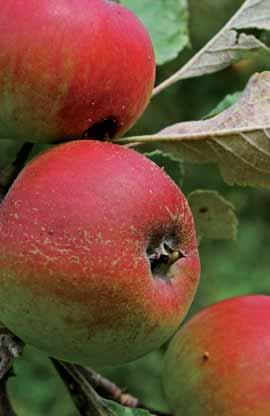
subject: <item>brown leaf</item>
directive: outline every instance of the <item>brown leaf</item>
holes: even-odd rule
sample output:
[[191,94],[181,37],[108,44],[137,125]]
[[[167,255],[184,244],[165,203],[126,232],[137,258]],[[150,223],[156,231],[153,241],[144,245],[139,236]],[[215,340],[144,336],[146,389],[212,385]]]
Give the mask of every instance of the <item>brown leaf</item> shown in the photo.
[[188,62],[174,74],[164,81],[153,90],[153,95],[156,95],[176,82],[185,79],[204,75],[216,72],[225,68],[234,62],[244,57],[248,51],[265,50],[269,52],[269,49],[265,43],[253,34],[246,32],[249,29],[270,30],[270,0],[246,0],[242,6],[220,31]]
[[164,138],[169,143],[163,144],[164,149],[180,156],[187,160],[195,162],[214,162],[218,164],[225,181],[231,184],[270,187],[270,72],[265,72],[253,76],[241,97],[236,104],[215,117],[202,121],[181,123],[168,127],[157,135]]
[[252,77],[240,98],[234,105],[212,118],[200,121],[184,122],[170,126],[156,134],[147,136],[141,136],[118,139],[118,143],[159,143],[160,148],[166,153],[171,153],[174,157],[178,156],[181,160],[185,160],[197,163],[213,162],[218,164],[225,181],[230,184],[247,185],[257,187],[270,187],[270,72],[263,72]]

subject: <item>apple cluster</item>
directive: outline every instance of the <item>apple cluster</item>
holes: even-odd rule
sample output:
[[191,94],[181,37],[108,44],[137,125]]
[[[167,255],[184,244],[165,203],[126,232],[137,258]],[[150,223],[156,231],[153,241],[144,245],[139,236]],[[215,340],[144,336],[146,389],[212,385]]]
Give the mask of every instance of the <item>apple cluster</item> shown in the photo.
[[1,4],[0,25],[0,120],[0,137],[19,141],[58,144],[34,159],[20,173],[0,206],[0,320],[23,341],[39,348],[51,356],[72,362],[99,367],[131,361],[159,347],[173,335],[190,306],[198,284],[200,265],[192,213],[182,192],[163,170],[142,154],[109,141],[128,130],[143,112],[150,98],[155,78],[155,60],[151,40],[144,26],[129,10],[114,2],[106,0],[29,0],[6,0]]
[[115,138],[124,134],[143,113],[149,101],[155,80],[155,59],[150,37],[141,22],[127,8],[108,0],[0,0],[0,138],[25,142],[57,144],[28,163],[16,179],[0,206],[0,320],[17,336],[54,357],[71,362],[97,367],[112,366],[132,361],[161,346],[174,335],[165,356],[163,380],[165,393],[175,416],[265,416],[270,414],[270,372],[268,368],[270,357],[270,297],[252,296],[229,299],[207,308],[189,321],[175,333],[187,312],[197,289],[200,272],[200,264],[193,217],[185,196],[164,170],[138,152],[110,142]]

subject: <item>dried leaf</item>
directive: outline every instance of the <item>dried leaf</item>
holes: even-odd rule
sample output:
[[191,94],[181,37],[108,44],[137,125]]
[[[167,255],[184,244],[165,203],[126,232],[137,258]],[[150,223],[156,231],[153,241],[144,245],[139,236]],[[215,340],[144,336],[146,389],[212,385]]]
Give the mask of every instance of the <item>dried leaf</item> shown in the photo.
[[178,71],[154,89],[153,95],[157,94],[177,81],[189,78],[196,77],[216,72],[225,68],[234,62],[246,55],[247,51],[254,51],[263,49],[270,53],[269,49],[265,43],[252,34],[244,33],[249,29],[270,30],[270,0],[246,0],[244,4],[222,29],[185,65]]
[[211,119],[191,122],[185,122],[173,125],[152,136],[142,136],[119,139],[118,142],[140,142],[147,143],[159,142],[161,147],[165,152],[170,153],[175,157],[179,155],[180,159],[197,163],[214,162],[218,164],[224,179],[229,184],[235,184],[269,188],[270,184],[270,72],[263,72],[252,77],[237,103]]
[[232,204],[214,191],[197,190],[191,193],[188,198],[193,214],[196,226],[197,234],[200,239],[204,238],[217,240],[226,239],[236,239],[238,221],[234,212],[234,208]]
[[264,72],[253,76],[243,94],[237,103],[215,117],[208,120],[183,123],[176,124],[160,132],[159,136],[167,137],[174,136],[174,140],[163,146],[165,150],[179,155],[184,159],[195,162],[214,162],[218,164],[225,181],[230,184],[248,185],[258,187],[270,187],[270,72]]

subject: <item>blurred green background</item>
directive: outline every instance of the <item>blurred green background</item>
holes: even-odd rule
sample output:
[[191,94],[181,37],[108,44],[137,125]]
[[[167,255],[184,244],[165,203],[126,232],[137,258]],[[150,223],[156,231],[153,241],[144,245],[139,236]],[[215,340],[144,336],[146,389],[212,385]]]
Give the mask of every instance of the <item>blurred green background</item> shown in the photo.
[[[269,216],[270,192],[266,190],[226,186],[223,181],[216,166],[208,165],[199,166],[186,164],[183,192],[187,194],[196,188],[217,190],[235,205],[239,221],[238,237],[236,241],[202,241],[200,249],[202,267],[201,282],[197,296],[190,311],[189,317],[204,306],[225,298],[242,294],[259,293],[270,294],[270,286],[269,267],[270,261],[268,252],[270,244]],[[187,81],[177,84],[153,99],[148,109],[131,133],[137,134],[157,131],[167,125],[183,120],[200,119],[211,111],[227,94],[242,90],[253,72],[265,69],[270,70],[270,62],[262,60],[258,62],[246,61],[240,62],[217,74]],[[23,357],[16,361],[16,376],[9,380],[9,389],[14,406],[19,416],[75,416],[77,413],[65,389],[46,356],[27,346]],[[210,0],[204,1],[190,0],[190,47],[183,52],[180,57],[158,69],[158,82],[174,72],[219,29],[241,4],[243,0]],[[114,369],[106,369],[103,373],[113,379],[122,387],[127,389],[146,403],[161,410],[166,410],[166,404],[163,397],[160,379],[163,351],[157,351],[142,359],[129,365]],[[0,151],[0,166],[15,158],[16,148],[13,143],[5,142]]]

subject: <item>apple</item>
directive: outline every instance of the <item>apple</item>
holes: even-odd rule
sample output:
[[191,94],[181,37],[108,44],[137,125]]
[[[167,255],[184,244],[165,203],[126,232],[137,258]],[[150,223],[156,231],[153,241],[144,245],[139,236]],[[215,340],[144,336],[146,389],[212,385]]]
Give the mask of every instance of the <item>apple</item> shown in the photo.
[[86,365],[100,366],[121,364],[135,359],[159,347],[175,332],[190,306],[198,284],[200,266],[192,213],[182,192],[163,170],[144,156],[130,149],[107,142],[78,140],[59,145],[40,155],[27,166],[18,177],[0,206],[0,320],[21,339],[57,358]]
[[24,142],[30,139],[34,142],[45,143],[64,141],[85,136],[103,139],[120,135],[127,131],[143,112],[150,98],[155,78],[155,62],[152,44],[146,29],[132,12],[120,5],[108,0],[1,0],[0,24],[0,139],[13,139]]
[[203,310],[184,325],[172,340],[166,353],[163,378],[163,382],[167,398],[175,416],[268,416],[270,412],[270,372],[269,368],[270,358],[270,296],[254,295],[233,298],[218,303]]

